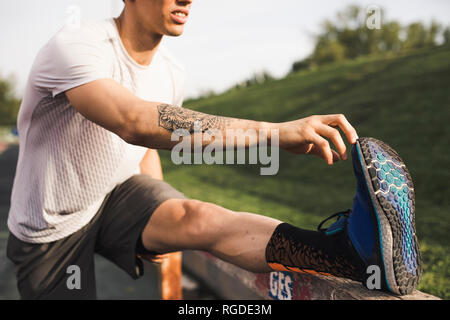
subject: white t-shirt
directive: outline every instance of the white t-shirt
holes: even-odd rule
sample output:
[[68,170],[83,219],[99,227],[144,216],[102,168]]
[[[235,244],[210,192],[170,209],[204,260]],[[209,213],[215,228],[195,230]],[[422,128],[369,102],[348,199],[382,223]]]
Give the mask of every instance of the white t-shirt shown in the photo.
[[10,231],[21,240],[33,243],[51,242],[65,237],[84,227],[95,215],[106,195],[117,185],[139,172],[139,164],[147,149],[128,144],[118,136],[83,117],[69,102],[64,92],[72,88],[100,79],[113,79],[145,100],[182,106],[185,71],[164,48],[160,47],[149,66],[138,65],[126,52],[113,19],[103,21],[83,24],[79,30],[64,29],[54,36],[41,50],[36,58],[31,71],[18,118],[18,128],[20,143],[18,163],[12,193],[8,224]]

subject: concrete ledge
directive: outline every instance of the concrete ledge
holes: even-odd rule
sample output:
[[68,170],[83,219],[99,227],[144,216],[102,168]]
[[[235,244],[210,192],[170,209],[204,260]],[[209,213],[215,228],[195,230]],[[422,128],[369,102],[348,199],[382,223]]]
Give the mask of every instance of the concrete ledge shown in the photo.
[[286,300],[400,300],[439,300],[437,297],[417,291],[410,295],[404,296],[395,296],[384,292],[368,290],[359,283],[351,280],[332,277],[299,274],[290,272],[273,272],[265,274],[252,273],[225,262],[207,253],[199,251],[183,251],[183,266],[191,273],[202,281],[219,296],[225,299],[236,300],[263,299]]

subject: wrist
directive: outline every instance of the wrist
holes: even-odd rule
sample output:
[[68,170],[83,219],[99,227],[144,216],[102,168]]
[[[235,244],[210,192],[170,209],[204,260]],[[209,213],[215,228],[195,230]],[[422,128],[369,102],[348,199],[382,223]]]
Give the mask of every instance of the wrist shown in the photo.
[[280,127],[278,123],[264,122],[262,122],[261,121],[259,130],[262,131],[267,138],[267,142],[271,144],[272,136],[274,133],[278,135],[276,136],[279,136],[279,131]]

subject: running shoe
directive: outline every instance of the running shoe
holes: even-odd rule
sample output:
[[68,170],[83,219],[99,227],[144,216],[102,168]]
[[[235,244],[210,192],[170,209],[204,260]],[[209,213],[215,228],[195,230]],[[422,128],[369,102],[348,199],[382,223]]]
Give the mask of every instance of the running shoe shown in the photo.
[[410,294],[417,286],[422,274],[422,265],[418,241],[415,230],[415,201],[414,188],[411,176],[403,161],[395,150],[385,143],[373,138],[360,138],[352,149],[353,170],[357,180],[357,188],[351,213],[348,215],[347,232],[352,244],[367,267],[374,265],[379,267],[381,271],[381,289],[400,295]]

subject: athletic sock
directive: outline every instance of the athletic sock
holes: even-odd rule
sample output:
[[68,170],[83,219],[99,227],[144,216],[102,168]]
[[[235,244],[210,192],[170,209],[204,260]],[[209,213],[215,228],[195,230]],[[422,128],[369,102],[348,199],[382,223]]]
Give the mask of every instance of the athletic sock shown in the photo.
[[340,232],[332,235],[327,235],[323,232],[317,231],[304,230],[286,223],[278,225],[268,243],[266,250],[266,261],[273,270],[280,271],[291,271],[305,273],[331,275],[361,281],[364,268],[364,264],[359,257],[347,238],[344,232]]

